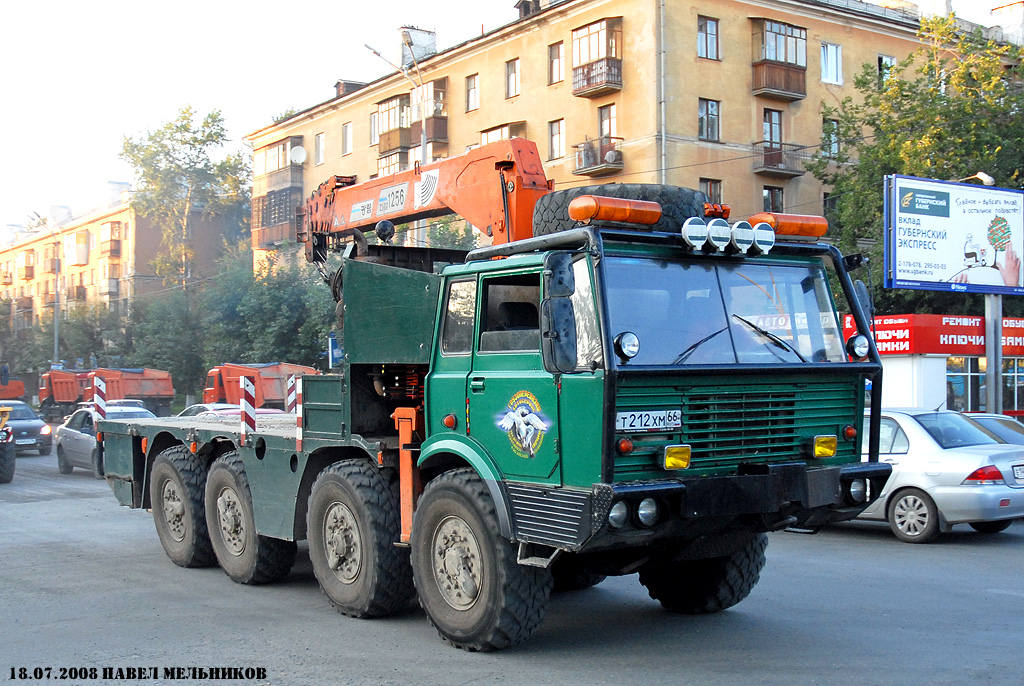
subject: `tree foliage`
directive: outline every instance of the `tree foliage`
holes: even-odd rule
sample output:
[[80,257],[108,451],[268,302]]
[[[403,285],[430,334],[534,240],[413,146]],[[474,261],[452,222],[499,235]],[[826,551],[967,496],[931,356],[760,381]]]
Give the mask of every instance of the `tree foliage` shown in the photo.
[[[821,148],[808,167],[820,181],[832,187],[834,234],[843,250],[856,250],[859,243],[870,242],[874,264],[881,266],[883,225],[883,178],[891,174],[958,180],[983,171],[992,175],[999,186],[1024,189],[1024,92],[1019,85],[1024,77],[1019,48],[984,39],[979,31],[968,33],[958,30],[953,16],[922,20],[919,34],[923,46],[882,75],[876,65],[866,64],[855,80],[858,98],[848,97],[838,106],[822,105],[822,119],[836,121],[835,129],[824,134]],[[954,313],[978,310],[978,296],[967,297],[957,294],[876,289],[878,312],[917,311],[940,311]],[[882,269],[877,269],[874,277],[880,282]]]
[[222,216],[230,228],[227,233],[240,234],[248,225],[249,167],[242,153],[229,154],[218,160],[214,156],[228,141],[224,121],[219,111],[214,110],[197,122],[197,114],[190,106],[180,109],[177,118],[139,139],[125,138],[120,156],[133,166],[138,178],[138,192],[131,203],[137,213],[152,220],[162,229],[161,248],[153,265],[156,272],[167,283],[185,285],[192,279],[192,266],[195,256],[191,240],[192,224],[197,216]]

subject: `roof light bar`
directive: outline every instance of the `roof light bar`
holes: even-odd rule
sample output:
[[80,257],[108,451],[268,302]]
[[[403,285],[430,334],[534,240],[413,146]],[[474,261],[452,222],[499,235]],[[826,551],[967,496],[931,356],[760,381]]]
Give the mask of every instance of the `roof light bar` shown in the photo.
[[828,222],[823,216],[787,214],[779,213],[758,213],[749,218],[750,224],[765,223],[772,227],[775,234],[786,237],[791,240],[815,240],[825,234],[828,228]]
[[703,203],[703,208],[704,216],[712,218],[719,217],[724,219],[728,219],[732,210],[728,204],[710,203]]
[[661,204],[654,202],[614,198],[591,195],[582,195],[572,200],[569,205],[568,212],[570,218],[579,222],[604,221],[631,223],[650,225],[654,224],[661,218],[662,212]]

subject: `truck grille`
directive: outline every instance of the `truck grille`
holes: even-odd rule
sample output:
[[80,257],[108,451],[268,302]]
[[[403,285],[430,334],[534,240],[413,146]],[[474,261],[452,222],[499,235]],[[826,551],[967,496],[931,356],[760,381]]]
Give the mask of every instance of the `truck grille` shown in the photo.
[[[681,428],[669,431],[630,435],[636,449],[629,455],[615,455],[614,476],[616,481],[677,476],[660,468],[664,445],[684,443],[692,446],[691,467],[686,471],[689,475],[702,470],[731,471],[742,462],[762,463],[804,459],[803,444],[808,437],[820,434],[837,434],[846,423],[860,427],[859,378],[796,383],[781,377],[771,384],[732,383],[714,387],[703,386],[687,387],[672,386],[647,379],[625,382],[618,388],[617,411],[682,408]],[[831,461],[847,462],[859,460],[856,442],[840,440],[838,456]]]

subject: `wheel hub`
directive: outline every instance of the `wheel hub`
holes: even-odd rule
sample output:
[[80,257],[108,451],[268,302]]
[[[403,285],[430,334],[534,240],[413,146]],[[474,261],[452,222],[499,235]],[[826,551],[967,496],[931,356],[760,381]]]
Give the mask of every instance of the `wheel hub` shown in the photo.
[[458,610],[466,610],[474,605],[478,597],[482,581],[481,557],[479,545],[471,528],[459,517],[451,516],[446,518],[438,525],[433,538],[434,563],[433,567],[436,582],[441,595],[450,606]]
[[359,575],[361,564],[361,541],[355,516],[345,503],[336,502],[329,507],[324,518],[324,533],[325,549],[328,565],[342,582],[348,584],[354,582]]
[[917,497],[910,496],[900,499],[895,508],[895,518],[898,528],[909,536],[920,535],[928,524],[928,513],[924,503]]
[[245,550],[245,531],[240,502],[236,493],[231,488],[224,488],[217,499],[218,518],[223,540],[231,555],[240,556]]
[[179,491],[176,484],[169,480],[164,482],[161,492],[162,498],[162,509],[164,518],[171,536],[175,541],[180,542],[184,540],[186,533],[186,525],[184,516],[185,508]]

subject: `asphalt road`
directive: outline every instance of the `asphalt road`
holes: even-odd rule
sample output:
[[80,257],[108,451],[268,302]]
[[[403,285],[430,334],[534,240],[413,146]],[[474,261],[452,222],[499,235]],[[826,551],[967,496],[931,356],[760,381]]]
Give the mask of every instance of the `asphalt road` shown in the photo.
[[106,484],[81,470],[60,476],[52,456],[19,458],[14,482],[0,486],[0,680],[20,683],[18,668],[49,668],[54,682],[62,669],[95,668],[98,679],[70,679],[63,683],[145,683],[141,679],[103,680],[103,668],[187,668],[263,668],[267,676],[248,683],[287,684],[519,684],[543,685],[768,684],[1020,684],[1024,627],[1024,521],[998,535],[984,536],[961,525],[935,545],[899,544],[884,524],[849,523],[813,536],[785,533],[771,534],[767,566],[750,597],[732,609],[714,616],[675,616],[662,611],[633,577],[613,578],[590,590],[554,596],[546,622],[526,645],[494,654],[468,654],[443,644],[421,612],[384,620],[354,620],[337,614],[320,593],[303,546],[288,582],[270,587],[246,587],[231,582],[219,569],[180,569],[164,556],[148,512],[120,508]]

